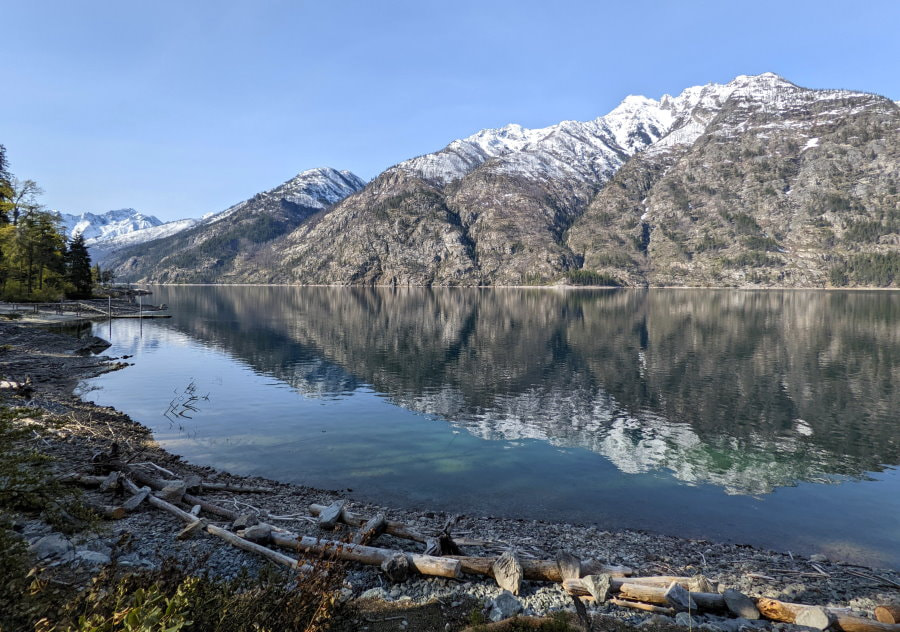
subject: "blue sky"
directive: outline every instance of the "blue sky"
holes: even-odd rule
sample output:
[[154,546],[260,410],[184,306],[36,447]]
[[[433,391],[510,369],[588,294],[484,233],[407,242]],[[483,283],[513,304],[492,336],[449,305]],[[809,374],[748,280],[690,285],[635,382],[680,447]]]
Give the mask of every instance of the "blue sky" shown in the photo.
[[0,136],[17,177],[36,179],[45,189],[45,205],[72,213],[131,207],[167,220],[221,210],[314,166],[334,166],[370,178],[397,161],[439,149],[452,139],[511,122],[537,128],[566,119],[590,120],[611,110],[627,93],[658,97],[697,84],[728,81],[737,75],[772,71],[807,87],[860,89],[900,100],[899,0],[658,1],[416,1],[354,2],[157,0],[153,2],[0,0],[0,57],[4,62],[4,87],[0,94]]

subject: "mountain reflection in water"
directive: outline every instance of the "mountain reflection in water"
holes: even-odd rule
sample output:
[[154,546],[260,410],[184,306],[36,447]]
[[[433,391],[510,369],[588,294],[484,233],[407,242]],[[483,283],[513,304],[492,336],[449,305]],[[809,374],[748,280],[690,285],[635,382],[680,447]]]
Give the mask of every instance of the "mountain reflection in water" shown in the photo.
[[[221,352],[248,366],[253,373],[276,378],[309,400],[326,404],[368,390],[398,407],[445,422],[478,438],[508,445],[534,440],[564,449],[583,449],[602,456],[622,473],[663,475],[691,485],[712,485],[730,494],[761,496],[797,483],[863,480],[900,462],[900,292],[673,290],[602,290],[306,288],[272,287],[155,287],[153,301],[170,304],[175,317],[164,323],[115,323],[114,340],[116,353],[135,353],[163,347],[195,345]],[[366,457],[348,451],[343,457],[355,463]],[[106,402],[129,409],[114,397]]]

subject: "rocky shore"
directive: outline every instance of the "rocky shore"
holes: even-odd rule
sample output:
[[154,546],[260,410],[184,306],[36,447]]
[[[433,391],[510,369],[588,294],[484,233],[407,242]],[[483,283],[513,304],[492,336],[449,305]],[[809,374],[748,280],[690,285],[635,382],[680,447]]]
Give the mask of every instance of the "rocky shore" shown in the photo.
[[[324,536],[309,510],[309,504],[329,505],[347,494],[243,477],[187,463],[157,446],[149,430],[118,411],[84,402],[71,393],[79,381],[112,370],[128,369],[127,359],[94,355],[101,346],[97,339],[87,341],[31,325],[0,320],[0,379],[21,385],[30,377],[29,389],[0,388],[0,407],[27,407],[54,417],[55,424],[34,425],[34,447],[54,459],[53,466],[59,475],[91,472],[97,456],[115,450],[131,465],[167,479],[184,479],[192,475],[213,483],[262,487],[271,491],[251,494],[205,489],[203,499],[301,535],[320,536],[338,540],[351,537],[356,530],[345,526]],[[900,602],[900,573],[886,569],[870,569],[832,562],[819,555],[811,558],[743,546],[630,531],[609,532],[590,527],[551,522],[504,519],[490,516],[459,516],[452,528],[452,536],[475,543],[461,548],[468,555],[488,557],[515,550],[521,558],[552,559],[560,552],[634,569],[635,575],[704,576],[717,583],[719,591],[732,587],[752,597],[768,597],[800,603],[849,609],[869,617],[876,605]],[[268,562],[259,556],[231,547],[220,539],[201,533],[186,539],[174,538],[184,525],[176,518],[145,503],[121,519],[107,520],[74,534],[59,533],[39,513],[16,513],[12,523],[37,565],[69,569],[75,581],[85,582],[104,567],[157,569],[168,559],[225,579],[260,571]],[[388,581],[377,566],[349,565],[339,599],[354,604],[348,619],[337,624],[341,630],[454,630],[464,628],[475,611],[492,620],[515,614],[540,615],[573,608],[573,600],[559,584],[526,580],[518,597],[502,591],[492,579],[465,575],[462,580],[416,576],[396,584]],[[587,607],[593,619],[610,625],[699,627],[712,632],[737,632],[760,629],[794,629],[792,624],[683,612],[673,617],[628,609],[606,603]],[[346,507],[367,518],[379,512],[428,536],[440,533],[451,517],[441,512],[415,511],[350,502]],[[383,534],[376,546],[410,551],[423,546]],[[85,491],[86,502],[105,503],[108,496],[91,489]],[[228,528],[231,521],[210,516],[210,522]]]

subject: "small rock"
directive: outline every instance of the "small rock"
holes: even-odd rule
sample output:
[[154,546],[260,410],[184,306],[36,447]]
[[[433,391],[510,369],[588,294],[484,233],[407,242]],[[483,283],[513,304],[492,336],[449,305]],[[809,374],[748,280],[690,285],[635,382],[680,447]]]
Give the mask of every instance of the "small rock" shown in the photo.
[[809,557],[809,561],[816,563],[823,563],[828,561],[827,555],[819,554],[814,554]]
[[75,549],[70,542],[60,534],[52,534],[40,538],[29,547],[30,552],[34,554],[39,560],[62,555]]
[[690,615],[686,612],[680,612],[675,615],[675,623],[682,626],[687,627],[697,627],[697,623],[695,619]]
[[372,588],[365,591],[360,595],[359,599],[374,599],[383,601],[389,599],[389,595],[385,589],[381,587],[375,587],[377,588]]
[[640,623],[637,627],[646,627],[667,626],[673,624],[674,620],[670,617],[660,614],[653,614]]
[[110,559],[109,556],[101,552],[85,549],[80,549],[75,554],[75,560],[88,566],[99,567],[110,563]]
[[491,621],[496,622],[512,617],[524,610],[522,604],[509,590],[503,590],[491,603],[489,617]]

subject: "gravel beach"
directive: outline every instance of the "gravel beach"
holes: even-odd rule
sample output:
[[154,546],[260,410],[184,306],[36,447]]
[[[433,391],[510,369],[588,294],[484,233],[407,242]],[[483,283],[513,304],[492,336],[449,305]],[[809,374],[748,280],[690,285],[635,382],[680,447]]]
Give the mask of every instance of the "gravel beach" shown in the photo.
[[[91,473],[95,455],[109,453],[115,443],[122,459],[156,477],[179,480],[193,474],[209,482],[270,488],[265,494],[204,490],[203,499],[297,534],[339,539],[352,537],[356,528],[342,527],[323,535],[308,509],[311,503],[325,505],[346,497],[346,509],[368,518],[379,512],[428,536],[441,532],[450,517],[447,513],[378,506],[353,501],[349,495],[257,478],[240,477],[206,467],[196,467],[157,447],[149,430],[116,410],[87,403],[72,394],[79,381],[112,370],[128,370],[128,359],[94,355],[102,345],[96,340],[86,341],[29,324],[0,320],[0,379],[17,382],[31,381],[31,392],[22,393],[12,388],[0,389],[0,405],[25,406],[51,413],[60,423],[35,432],[35,446],[54,458],[58,474]],[[852,609],[853,613],[870,617],[875,605],[900,602],[900,573],[890,569],[871,569],[833,562],[821,556],[806,557],[744,546],[631,531],[608,532],[586,525],[466,515],[456,517],[451,535],[476,544],[461,546],[465,555],[489,557],[513,550],[522,558],[553,559],[560,553],[634,569],[634,575],[706,576],[721,591],[732,587],[752,597],[770,597],[792,602]],[[108,564],[139,568],[157,568],[167,557],[225,578],[259,570],[269,562],[204,533],[181,540],[174,537],[185,524],[173,516],[146,503],[120,520],[103,521],[97,528],[70,537],[57,533],[37,515],[17,514],[14,526],[40,564],[77,567],[87,576]],[[539,615],[573,607],[572,599],[559,584],[525,580],[519,597],[506,596],[492,579],[467,575],[461,580],[417,577],[391,584],[377,567],[350,564],[340,599],[360,604],[359,617],[344,624],[347,630],[460,629],[463,613],[482,608],[486,616],[515,613]],[[615,619],[629,625],[682,625],[717,632],[796,628],[789,624],[682,613],[675,618],[603,604],[587,608],[597,620]],[[424,545],[383,534],[374,544],[383,548],[421,551]],[[444,627],[403,613],[427,607],[446,614]],[[111,494],[87,489],[86,498],[109,504]],[[210,523],[229,528],[231,522],[210,515]]]

